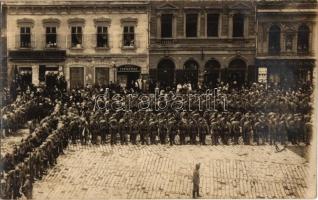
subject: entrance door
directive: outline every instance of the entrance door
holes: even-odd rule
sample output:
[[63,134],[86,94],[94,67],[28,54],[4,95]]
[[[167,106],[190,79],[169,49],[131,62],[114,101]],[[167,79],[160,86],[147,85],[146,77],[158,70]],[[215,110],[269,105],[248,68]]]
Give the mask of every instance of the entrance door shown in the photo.
[[228,73],[227,80],[230,85],[234,87],[241,87],[245,82],[246,64],[243,60],[239,59],[236,59],[230,62],[229,67]]
[[44,82],[45,81],[45,77],[46,67],[45,65],[39,65],[39,80],[40,82]]
[[218,83],[220,80],[219,73],[220,75],[220,66],[219,62],[213,59],[210,59],[205,65],[204,82],[206,86],[207,87],[211,89],[214,88],[216,88]]
[[76,88],[80,88],[84,87],[84,68],[82,67],[71,67],[70,70],[70,87],[71,89]]
[[174,78],[175,66],[173,62],[169,59],[164,59],[160,61],[157,68],[158,68],[158,81],[161,87],[165,88],[166,87],[172,87],[174,82]]
[[192,88],[197,88],[198,80],[198,70],[199,66],[197,62],[193,60],[189,60],[185,62],[184,66],[184,70],[185,82],[187,83],[191,83]]
[[21,90],[24,91],[26,90],[28,86],[32,85],[32,67],[19,67],[19,73],[17,81],[17,83]]

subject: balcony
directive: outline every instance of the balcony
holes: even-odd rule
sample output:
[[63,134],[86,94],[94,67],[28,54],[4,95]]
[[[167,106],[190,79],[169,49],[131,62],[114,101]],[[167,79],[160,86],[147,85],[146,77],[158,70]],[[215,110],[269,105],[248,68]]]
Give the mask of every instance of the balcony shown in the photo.
[[193,47],[206,47],[227,48],[255,48],[255,38],[219,38],[203,37],[191,38],[181,37],[179,38],[151,38],[150,43],[152,48],[169,47],[178,47],[182,48]]

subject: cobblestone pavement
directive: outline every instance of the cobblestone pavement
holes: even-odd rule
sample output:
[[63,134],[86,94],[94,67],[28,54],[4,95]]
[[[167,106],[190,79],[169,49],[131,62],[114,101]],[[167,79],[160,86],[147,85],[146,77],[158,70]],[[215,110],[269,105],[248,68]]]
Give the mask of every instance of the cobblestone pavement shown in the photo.
[[1,154],[2,156],[5,155],[5,154],[13,151],[13,147],[16,145],[20,144],[21,140],[27,138],[27,137],[29,134],[29,129],[19,129],[17,132],[12,135],[6,136],[8,137],[1,138]]
[[145,198],[191,198],[192,185],[191,178],[195,164],[201,162],[201,180],[200,191],[203,198],[306,198],[306,184],[305,177],[309,175],[306,160],[295,153],[287,149],[279,153],[275,153],[275,148],[271,146],[245,146],[241,145],[231,146],[193,146],[189,145],[179,146],[157,145],[149,146],[117,145],[113,147],[109,145],[91,146],[72,145],[67,149],[66,154],[59,157],[57,165],[49,170],[47,175],[35,183],[33,195],[34,199],[89,199],[132,198],[136,199]]

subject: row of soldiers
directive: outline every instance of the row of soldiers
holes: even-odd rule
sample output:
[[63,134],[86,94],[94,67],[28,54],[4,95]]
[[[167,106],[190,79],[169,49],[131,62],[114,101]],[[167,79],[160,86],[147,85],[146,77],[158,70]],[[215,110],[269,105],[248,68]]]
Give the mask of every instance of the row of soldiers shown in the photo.
[[[183,112],[179,113],[165,112],[156,113],[152,112],[125,112],[105,113],[98,111],[92,114],[87,112],[82,112],[80,118],[73,113],[73,117],[70,123],[70,137],[73,143],[76,143],[79,139],[83,145],[89,142],[95,144],[99,142],[99,137],[102,144],[108,141],[112,144],[119,142],[124,145],[129,143],[136,144],[139,142],[142,144],[155,144],[159,143],[164,144],[168,142],[172,145],[177,143],[182,144],[198,144],[206,144],[206,138],[210,137],[213,145],[234,143],[233,144],[243,143],[248,145],[253,143],[262,144],[266,142],[273,144],[278,143],[285,144],[288,142],[295,144],[302,142],[309,145],[312,131],[312,123],[309,115],[304,116],[300,114],[261,113],[248,113],[244,114],[239,112],[234,113],[226,112],[195,112],[189,113]],[[77,111],[71,107],[70,111]]]
[[24,126],[26,122],[31,121],[38,121],[44,117],[48,115],[53,107],[53,103],[51,99],[40,96],[35,97],[31,95],[24,95],[17,98],[15,102],[2,108],[1,111],[2,119],[1,117],[2,123],[1,136],[3,137],[14,134],[17,130]]
[[41,178],[42,176],[49,167],[55,165],[57,157],[61,154],[63,154],[63,150],[67,147],[68,142],[67,133],[67,125],[54,113],[42,120],[39,127],[30,135],[17,146],[14,149],[12,153],[7,153],[1,160],[0,174],[1,184],[1,193],[0,195],[2,199],[15,199],[19,198],[23,195],[28,199],[32,199],[32,190],[34,181]]

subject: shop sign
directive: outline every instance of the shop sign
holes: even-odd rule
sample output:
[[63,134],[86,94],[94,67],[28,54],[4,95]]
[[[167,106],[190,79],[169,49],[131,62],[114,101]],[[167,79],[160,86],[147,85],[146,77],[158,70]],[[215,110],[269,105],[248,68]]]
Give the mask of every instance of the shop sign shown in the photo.
[[117,68],[117,72],[140,72],[140,67],[135,65],[122,65],[124,66],[120,66]]
[[267,83],[267,67],[259,67],[258,70],[258,82],[261,83]]

